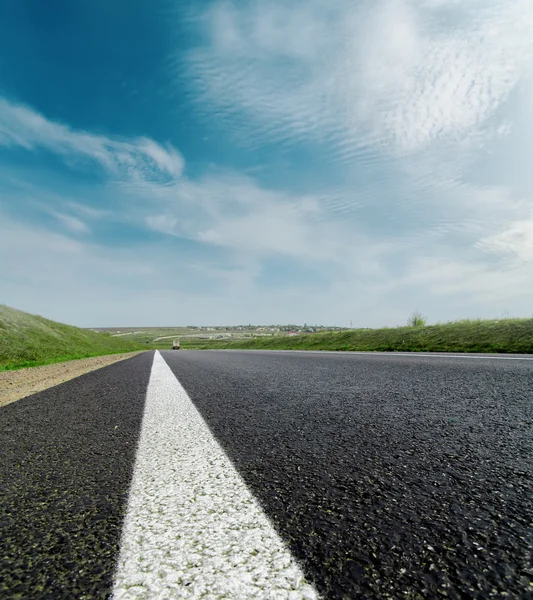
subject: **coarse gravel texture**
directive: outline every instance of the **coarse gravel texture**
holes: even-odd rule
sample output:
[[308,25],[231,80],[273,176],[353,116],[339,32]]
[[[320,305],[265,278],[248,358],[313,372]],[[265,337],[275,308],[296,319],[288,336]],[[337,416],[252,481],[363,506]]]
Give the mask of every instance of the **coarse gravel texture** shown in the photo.
[[36,367],[32,367],[15,370],[0,371],[0,407],[25,397],[31,395],[75,378],[86,373],[93,371],[139,354],[139,352],[116,354],[82,359]]
[[314,589],[306,582],[301,570],[278,536],[209,430],[196,409],[160,354],[156,353],[148,389],[141,433],[123,532],[113,595],[114,600],[191,598],[254,598],[268,600],[314,600],[318,598]]
[[4,407],[0,411],[0,593],[1,599],[80,599],[107,598],[110,594],[144,406],[153,353],[146,353],[87,374]]
[[320,594],[328,598],[533,598],[533,468],[533,361],[523,361],[422,356],[309,354],[297,353],[184,351],[179,353],[161,352],[210,428]]

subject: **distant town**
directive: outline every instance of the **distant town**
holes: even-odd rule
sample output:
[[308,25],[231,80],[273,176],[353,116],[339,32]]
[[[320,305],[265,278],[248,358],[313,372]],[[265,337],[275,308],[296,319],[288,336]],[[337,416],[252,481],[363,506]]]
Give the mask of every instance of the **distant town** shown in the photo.
[[251,324],[243,325],[226,326],[192,325],[170,327],[123,327],[91,328],[95,331],[105,332],[115,337],[122,336],[127,336],[136,341],[143,343],[154,343],[175,337],[207,340],[222,339],[237,339],[272,336],[293,336],[330,331],[341,331],[350,329],[346,327],[319,325],[310,325],[305,323],[301,325],[295,324],[273,325],[255,325]]
[[305,323],[301,325],[290,324],[286,325],[256,325],[218,326],[194,326],[190,325],[186,327],[191,330],[216,332],[217,331],[236,331],[279,334],[282,333],[314,333],[322,331],[339,331],[349,328],[335,326],[311,325]]

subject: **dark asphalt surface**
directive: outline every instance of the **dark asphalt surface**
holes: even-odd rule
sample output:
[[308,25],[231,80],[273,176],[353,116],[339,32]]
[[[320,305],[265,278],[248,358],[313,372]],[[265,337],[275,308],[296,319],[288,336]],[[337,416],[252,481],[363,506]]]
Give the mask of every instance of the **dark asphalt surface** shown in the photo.
[[533,598],[533,468],[533,362],[484,359],[293,353],[183,351],[162,353],[213,432],[321,594],[329,598]]
[[[336,354],[253,352],[168,351],[162,353],[232,461],[316,587],[326,598],[533,598],[533,361]],[[83,376],[0,409],[0,598],[107,598],[110,594],[153,353],[148,353]]]
[[153,354],[149,352],[72,380],[9,405],[0,409],[0,599],[16,599],[105,598],[110,593],[143,411]]

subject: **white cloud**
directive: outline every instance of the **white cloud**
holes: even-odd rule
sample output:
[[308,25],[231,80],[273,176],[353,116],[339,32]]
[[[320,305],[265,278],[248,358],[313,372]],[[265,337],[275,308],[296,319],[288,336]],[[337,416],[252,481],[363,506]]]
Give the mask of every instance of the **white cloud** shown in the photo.
[[[213,249],[219,247],[257,263],[265,258],[284,257],[301,261],[303,265],[312,265],[318,273],[327,263],[345,271],[359,270],[377,276],[380,270],[378,257],[389,252],[390,240],[385,244],[380,239],[364,233],[357,223],[331,219],[331,203],[339,200],[335,196],[303,195],[263,187],[251,178],[231,172],[218,171],[194,181],[184,178],[173,186],[167,186],[159,197],[159,204],[143,206],[143,210],[160,212],[148,212],[144,218],[149,227],[162,233],[179,236],[207,244]],[[146,197],[153,197],[152,186],[144,186],[143,193]]]
[[183,169],[183,160],[178,151],[169,145],[164,147],[147,138],[139,138],[123,140],[71,129],[67,126],[47,119],[39,113],[28,107],[10,102],[0,96],[0,146],[19,146],[28,150],[42,148],[59,155],[67,162],[91,161],[106,170],[111,177],[119,179],[127,179],[135,181],[169,179],[178,178]]
[[62,204],[68,209],[74,213],[85,218],[89,219],[93,219],[99,220],[108,217],[112,216],[111,210],[97,208],[69,200],[63,201],[65,200],[61,199]]
[[514,222],[510,224],[502,231],[496,234],[481,239],[478,243],[479,248],[486,250],[505,257],[513,257],[524,263],[533,263],[533,219]]
[[[442,303],[451,301],[463,311],[463,315],[476,316],[471,313],[474,306],[479,312],[478,316],[486,316],[488,308],[496,317],[498,306],[501,310],[511,308],[516,316],[531,315],[530,297],[533,292],[533,273],[530,266],[513,261],[507,261],[497,264],[487,260],[467,261],[459,257],[455,258],[424,257],[413,262],[407,275],[399,284],[419,287],[412,292],[426,298],[426,303],[431,306],[428,300],[432,297]],[[439,312],[445,312],[445,308],[441,305]]]
[[0,284],[0,302],[65,322],[83,326],[122,326],[134,324],[174,325],[180,323],[209,323],[248,322],[252,320],[273,318],[272,306],[278,306],[280,320],[294,321],[300,302],[301,289],[294,285],[282,290],[257,289],[253,281],[257,274],[256,267],[241,260],[221,266],[204,259],[200,261],[189,254],[184,261],[176,252],[169,252],[168,244],[136,244],[126,248],[115,248],[78,240],[48,231],[42,227],[22,222],[0,213],[0,256],[10,256],[10,260],[4,262]]
[[159,215],[149,215],[144,218],[148,227],[155,231],[170,235],[177,235],[176,233],[178,230],[178,220],[174,217],[170,215],[161,214]]
[[50,214],[56,218],[66,229],[75,234],[84,234],[90,232],[89,228],[85,222],[78,218],[71,215],[66,214],[52,211]]
[[528,0],[502,0],[454,2],[431,2],[419,0],[384,0],[356,3],[346,0],[323,1],[313,0],[289,2],[257,0],[238,7],[227,1],[214,2],[203,15],[205,41],[188,56],[188,69],[205,110],[215,107],[241,120],[242,111],[253,122],[253,136],[249,135],[250,121],[242,119],[250,140],[273,139],[280,141],[310,139],[334,144],[345,158],[352,159],[362,151],[357,149],[372,146],[400,153],[418,150],[434,140],[452,139],[459,144],[465,138],[479,135],[479,129],[493,117],[523,76],[533,68],[533,4]]
[[[513,261],[500,265],[493,255],[497,247],[501,252],[504,242],[525,258],[530,250],[529,226],[521,225],[522,237],[517,236],[517,226],[502,234],[502,223],[525,214],[530,205],[504,188],[485,188],[452,181],[439,182],[427,191],[435,196],[431,220],[424,220],[411,229],[400,223],[398,231],[385,233],[367,230],[352,218],[338,221],[330,218],[330,203],[340,201],[334,196],[304,196],[262,188],[252,179],[235,174],[218,172],[197,181],[183,180],[172,188],[167,188],[164,201],[165,213],[147,215],[149,227],[167,234],[178,235],[232,252],[226,259],[229,263],[247,264],[250,290],[265,258],[282,257],[298,261],[302,268],[309,267],[330,283],[319,297],[327,298],[331,308],[344,304],[340,298],[362,293],[374,297],[377,304],[383,307],[381,315],[398,314],[402,310],[391,306],[396,302],[403,302],[405,312],[413,309],[408,302],[434,307],[434,318],[486,315],[492,317],[510,306],[520,314],[525,310],[524,299],[533,292],[533,279],[528,269]],[[374,308],[371,301],[365,308],[366,314],[373,314]],[[384,205],[380,211],[383,220],[388,209]],[[479,314],[471,312],[480,306],[484,307]]]
[[[296,186],[265,184],[269,166],[255,178],[219,169],[193,179],[183,176],[183,159],[177,150],[144,138],[120,139],[76,130],[45,118],[31,109],[0,99],[0,145],[45,149],[62,157],[71,166],[92,161],[107,172],[109,205],[105,210],[84,204],[75,196],[53,200],[55,215],[72,236],[81,237],[94,219],[125,220],[180,239],[157,237],[153,247],[140,246],[114,250],[3,219],[0,252],[14,257],[3,273],[1,295],[15,305],[65,319],[55,307],[58,295],[65,298],[61,310],[72,322],[95,325],[153,322],[154,305],[161,323],[180,322],[299,321],[305,307],[305,321],[397,325],[417,306],[435,319],[496,315],[503,306],[524,315],[533,289],[531,236],[531,169],[514,185],[500,165],[489,173],[467,173],[466,167],[485,160],[482,150],[521,132],[520,159],[525,166],[531,141],[532,103],[524,101],[519,120],[505,105],[533,65],[533,7],[528,0],[380,0],[372,5],[345,0],[289,2],[256,0],[244,4],[217,1],[203,15],[207,42],[188,55],[187,72],[193,77],[205,116],[230,117],[231,126],[258,145],[265,140],[293,144],[307,141],[304,151],[320,142],[323,172],[331,182],[328,164],[340,159],[358,167],[336,184],[312,193],[299,192]],[[268,263],[280,264],[284,259],[316,276],[314,283],[291,282],[279,290],[260,283],[269,277]],[[517,152],[511,149],[505,160],[516,165]],[[202,247],[197,256],[189,248]]]
[[71,239],[36,227],[14,221],[2,215],[3,230],[0,239],[0,255],[13,257],[4,264],[0,288],[0,301],[33,312],[78,325],[95,326],[195,323],[282,322],[324,322],[365,326],[395,325],[404,322],[412,310],[419,305],[433,320],[483,316],[497,316],[509,308],[516,314],[529,314],[533,282],[530,268],[494,268],[489,264],[437,258],[416,260],[406,277],[388,268],[378,281],[362,277],[332,277],[324,283],[304,284],[288,282],[282,287],[259,286],[256,281],[260,271],[251,263],[227,263],[224,268],[208,265],[205,260],[197,262],[189,256],[186,263],[166,246],[134,246],[124,249],[114,249]]

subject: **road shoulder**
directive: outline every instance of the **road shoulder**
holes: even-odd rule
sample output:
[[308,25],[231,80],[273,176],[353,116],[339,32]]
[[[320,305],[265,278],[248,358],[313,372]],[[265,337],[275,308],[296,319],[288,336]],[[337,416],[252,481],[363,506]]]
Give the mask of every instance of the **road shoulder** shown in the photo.
[[0,407],[1,407],[31,395],[75,378],[87,373],[135,356],[142,352],[125,353],[108,355],[70,361],[48,365],[0,372]]

